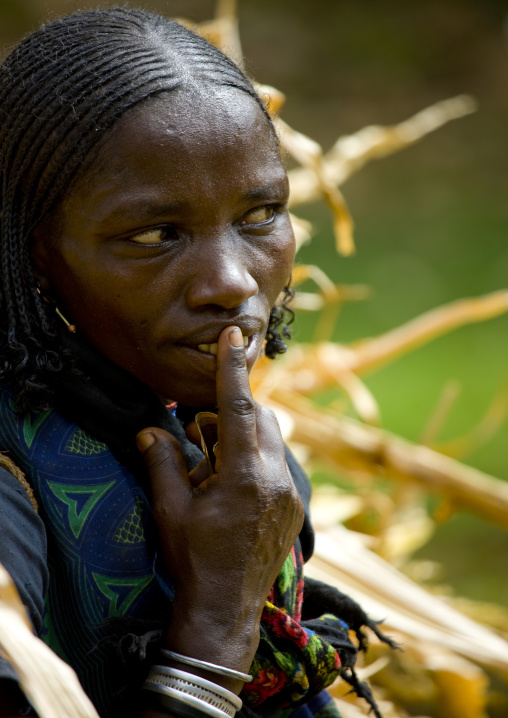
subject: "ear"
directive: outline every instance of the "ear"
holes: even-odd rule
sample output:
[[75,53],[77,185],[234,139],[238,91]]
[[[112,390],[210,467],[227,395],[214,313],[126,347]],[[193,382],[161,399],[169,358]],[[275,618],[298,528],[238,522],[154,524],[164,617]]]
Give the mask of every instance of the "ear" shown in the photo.
[[51,265],[50,261],[51,243],[48,239],[44,227],[44,223],[41,223],[33,230],[31,240],[31,248],[30,253],[33,275],[43,292],[48,292],[51,288],[51,273],[50,269]]

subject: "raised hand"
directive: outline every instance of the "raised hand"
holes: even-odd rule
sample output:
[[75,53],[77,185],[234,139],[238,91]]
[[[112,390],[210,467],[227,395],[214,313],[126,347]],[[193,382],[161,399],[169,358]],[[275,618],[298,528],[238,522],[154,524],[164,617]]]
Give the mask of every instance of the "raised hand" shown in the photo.
[[250,390],[242,334],[236,326],[222,330],[218,343],[217,368],[218,433],[219,448],[215,473],[210,476],[203,462],[189,475],[177,440],[159,428],[144,429],[138,436],[138,445],[143,454],[151,477],[154,511],[167,568],[175,583],[176,595],[167,642],[169,647],[178,652],[247,671],[258,644],[260,615],[267,595],[301,528],[303,521],[303,507],[286,464],[282,439],[276,418],[271,411],[255,404]]

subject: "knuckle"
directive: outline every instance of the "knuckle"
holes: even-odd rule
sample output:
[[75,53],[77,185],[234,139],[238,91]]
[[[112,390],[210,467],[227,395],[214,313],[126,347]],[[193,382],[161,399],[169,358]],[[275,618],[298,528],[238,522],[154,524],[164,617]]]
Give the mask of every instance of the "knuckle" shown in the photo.
[[284,488],[284,501],[286,505],[288,513],[292,514],[294,524],[299,526],[299,530],[301,529],[305,516],[305,511],[303,502],[296,488],[290,473],[288,469],[287,473],[289,479]]
[[164,524],[167,518],[171,513],[171,508],[169,504],[165,501],[158,501],[153,507],[153,518],[157,526]]
[[298,526],[298,532],[300,531],[303,525],[305,517],[305,511],[303,502],[301,498],[297,492],[295,498],[295,522]]
[[165,445],[160,446],[160,442],[158,442],[157,446],[152,449],[149,453],[147,457],[147,463],[150,470],[157,471],[162,469],[170,463],[171,459],[171,453]]
[[153,476],[173,472],[175,468],[175,462],[178,463],[177,457],[177,453],[179,449],[174,447],[172,442],[158,441],[144,456],[146,465],[149,473]]
[[231,402],[231,410],[239,416],[249,416],[255,413],[256,409],[256,405],[252,397],[243,396],[234,398]]
[[228,355],[228,360],[230,367],[236,371],[242,372],[246,372],[246,360],[244,351],[233,351]]
[[161,451],[158,455],[151,457],[148,463],[148,467],[150,472],[159,474],[163,474],[167,468],[169,471],[172,467],[172,462],[169,455]]
[[291,484],[286,486],[286,493],[287,501],[293,506],[299,506],[301,503],[301,499],[292,481],[291,480]]

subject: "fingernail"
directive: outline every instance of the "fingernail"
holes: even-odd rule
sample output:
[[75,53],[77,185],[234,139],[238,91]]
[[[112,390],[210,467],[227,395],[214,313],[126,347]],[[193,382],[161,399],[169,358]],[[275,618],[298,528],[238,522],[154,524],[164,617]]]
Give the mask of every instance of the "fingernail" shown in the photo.
[[230,344],[234,347],[243,347],[244,345],[242,333],[239,328],[234,328],[229,333],[229,338]]
[[156,438],[150,431],[145,433],[140,434],[136,437],[136,441],[139,451],[144,454],[155,442]]

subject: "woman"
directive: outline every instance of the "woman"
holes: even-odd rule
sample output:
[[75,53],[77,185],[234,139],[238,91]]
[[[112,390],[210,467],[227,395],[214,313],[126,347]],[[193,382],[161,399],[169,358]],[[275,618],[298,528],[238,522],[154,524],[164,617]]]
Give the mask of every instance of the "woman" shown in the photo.
[[[2,366],[0,444],[26,473],[39,506],[37,515],[11,475],[2,473],[2,532],[5,537],[0,559],[12,573],[40,637],[73,666],[102,716],[228,716],[239,710],[271,716],[328,705],[322,690],[341,672],[354,684],[354,649],[341,618],[320,616],[334,606],[354,630],[371,623],[352,602],[320,585],[307,583],[303,613],[302,557],[312,553],[312,532],[303,510],[310,494],[306,478],[283,445],[275,416],[253,402],[247,376],[263,348],[272,357],[284,350],[283,306],[276,306],[281,292],[287,294],[295,246],[287,211],[288,187],[270,115],[246,78],[230,60],[204,40],[172,21],[136,10],[114,9],[73,15],[42,28],[19,45],[4,62],[0,75],[1,317]],[[218,413],[218,442],[207,463],[200,450],[195,416],[201,407]],[[14,715],[23,702],[13,685],[9,665],[1,662],[4,715]]]

